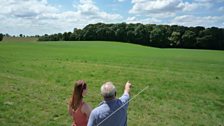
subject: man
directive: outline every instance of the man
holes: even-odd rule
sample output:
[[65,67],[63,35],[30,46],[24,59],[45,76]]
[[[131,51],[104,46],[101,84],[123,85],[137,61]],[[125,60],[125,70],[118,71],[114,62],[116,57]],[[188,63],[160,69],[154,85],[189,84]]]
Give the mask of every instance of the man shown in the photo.
[[131,82],[127,82],[125,86],[124,93],[119,99],[116,99],[116,89],[112,82],[107,82],[101,86],[101,93],[104,99],[104,101],[100,103],[100,105],[91,112],[88,123],[88,126],[127,126],[127,110],[128,106],[129,94],[131,86]]

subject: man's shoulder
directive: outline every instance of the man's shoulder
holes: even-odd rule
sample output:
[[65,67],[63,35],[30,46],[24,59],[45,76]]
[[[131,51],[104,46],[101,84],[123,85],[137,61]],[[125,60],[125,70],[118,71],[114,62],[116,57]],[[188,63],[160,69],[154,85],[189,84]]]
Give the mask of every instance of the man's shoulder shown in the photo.
[[104,102],[100,103],[98,107],[94,108],[91,113],[95,114],[99,114],[104,108],[104,104],[103,106],[104,103],[102,103]]

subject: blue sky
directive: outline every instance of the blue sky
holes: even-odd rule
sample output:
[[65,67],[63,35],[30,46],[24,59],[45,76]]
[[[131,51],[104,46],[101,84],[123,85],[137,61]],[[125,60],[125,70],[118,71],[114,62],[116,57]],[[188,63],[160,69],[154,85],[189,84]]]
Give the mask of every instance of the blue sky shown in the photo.
[[75,28],[82,28],[88,24],[93,23],[101,22],[106,23],[119,23],[123,22],[132,23],[157,24],[177,25],[192,26],[217,27],[224,28],[224,0],[0,0],[0,9],[1,7],[0,16],[0,33],[8,33],[12,35],[25,34],[25,35],[48,34],[56,33],[60,32],[71,31]]

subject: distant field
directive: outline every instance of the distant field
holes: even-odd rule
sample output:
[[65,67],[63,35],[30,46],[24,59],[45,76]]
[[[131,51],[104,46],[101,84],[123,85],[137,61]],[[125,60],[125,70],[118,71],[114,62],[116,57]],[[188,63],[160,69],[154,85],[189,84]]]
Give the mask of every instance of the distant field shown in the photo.
[[141,94],[129,104],[128,115],[128,126],[187,126],[191,125],[198,126],[224,126],[224,51],[195,50],[185,49],[161,49],[123,43],[90,41],[92,42],[0,42],[0,126],[23,125],[21,126],[36,125],[40,126],[71,125],[71,119],[67,113],[67,100],[71,95],[75,80],[84,79],[88,83],[89,93],[85,100],[95,108],[102,99],[100,95],[100,85],[107,81],[113,81],[118,90],[118,96],[122,95],[123,86],[128,79],[134,85],[131,94],[133,96],[146,86],[150,86],[147,90]]
[[38,39],[39,38],[31,37],[3,37],[2,43],[3,42],[36,42]]

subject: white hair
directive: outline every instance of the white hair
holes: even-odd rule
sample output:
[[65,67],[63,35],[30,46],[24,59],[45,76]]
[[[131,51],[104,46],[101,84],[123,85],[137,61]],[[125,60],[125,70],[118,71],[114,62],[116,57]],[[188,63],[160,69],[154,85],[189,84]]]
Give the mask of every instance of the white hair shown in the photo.
[[101,94],[102,94],[104,98],[108,98],[115,97],[116,91],[116,89],[112,82],[107,82],[101,86]]

